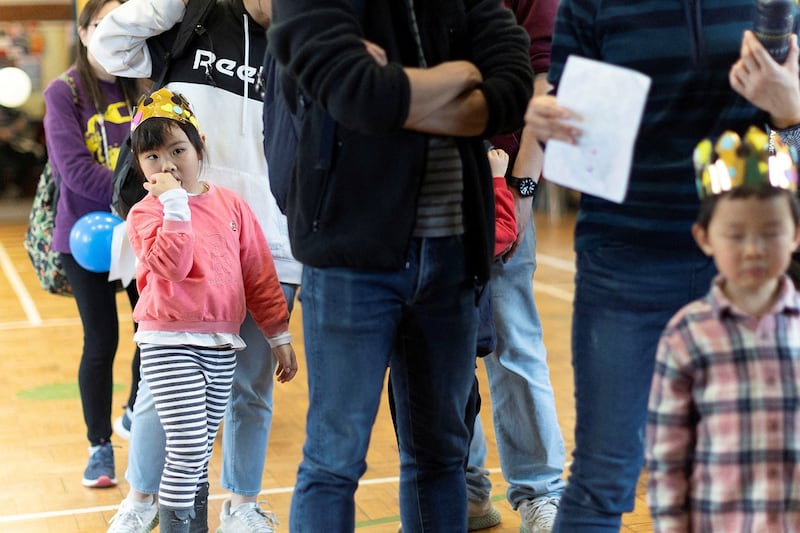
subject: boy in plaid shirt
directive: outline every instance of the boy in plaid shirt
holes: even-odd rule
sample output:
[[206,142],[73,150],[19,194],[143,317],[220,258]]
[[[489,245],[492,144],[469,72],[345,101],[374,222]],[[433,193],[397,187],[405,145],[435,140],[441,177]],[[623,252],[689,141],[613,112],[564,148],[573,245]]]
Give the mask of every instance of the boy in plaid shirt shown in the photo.
[[742,143],[736,133],[726,132],[717,143],[715,155],[708,140],[700,143],[694,153],[702,206],[692,232],[701,250],[713,258],[719,273],[707,295],[681,309],[670,321],[660,341],[649,402],[646,455],[649,471],[648,500],[656,532],[800,532],[800,417],[800,298],[785,272],[800,241],[800,211],[796,197],[796,154],[775,139],[776,150],[769,150],[766,134],[752,127]]

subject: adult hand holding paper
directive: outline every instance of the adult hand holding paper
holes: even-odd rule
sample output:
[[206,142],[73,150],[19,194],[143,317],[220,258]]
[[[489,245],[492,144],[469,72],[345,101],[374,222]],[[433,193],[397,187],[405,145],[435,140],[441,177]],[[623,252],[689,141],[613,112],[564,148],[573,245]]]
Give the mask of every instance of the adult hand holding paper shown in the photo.
[[581,119],[579,126],[582,133],[573,144],[558,139],[571,138],[565,131],[537,132],[538,138],[547,138],[543,174],[546,179],[563,186],[619,203],[623,201],[627,190],[634,145],[651,81],[649,77],[632,70],[577,56],[569,56],[558,87],[557,100],[558,106],[569,110]]

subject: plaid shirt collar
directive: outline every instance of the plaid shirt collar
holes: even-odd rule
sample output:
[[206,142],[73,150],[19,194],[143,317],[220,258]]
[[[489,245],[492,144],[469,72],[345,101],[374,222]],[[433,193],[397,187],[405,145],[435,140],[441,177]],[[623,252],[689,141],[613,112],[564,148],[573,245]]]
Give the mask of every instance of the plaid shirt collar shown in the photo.
[[[713,313],[714,317],[718,319],[727,316],[735,316],[746,317],[751,315],[739,309],[728,299],[723,290],[724,280],[723,276],[718,274],[713,281],[711,291],[707,297]],[[775,315],[779,314],[800,315],[800,302],[798,293],[788,275],[783,275],[780,281],[780,294],[770,310],[764,315]]]

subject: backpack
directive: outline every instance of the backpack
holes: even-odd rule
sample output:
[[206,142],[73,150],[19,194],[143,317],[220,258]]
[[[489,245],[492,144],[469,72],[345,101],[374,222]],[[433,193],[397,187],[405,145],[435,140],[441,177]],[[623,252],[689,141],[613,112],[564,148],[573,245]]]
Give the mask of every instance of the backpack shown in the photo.
[[[303,92],[296,79],[281,66],[270,52],[268,45],[262,66],[263,98],[263,134],[264,152],[267,159],[270,189],[281,212],[286,215],[287,196],[294,171],[295,161],[300,143],[302,126],[307,116],[314,112],[324,113],[315,121],[318,127],[314,128],[314,136],[320,147],[315,153],[317,160],[314,167],[324,171],[330,167],[336,135],[336,122],[329,114],[317,108],[311,98]],[[353,0],[353,5],[361,20],[364,20],[365,0]]]
[[[60,177],[55,171],[48,159],[43,167],[33,200],[23,244],[42,288],[52,294],[71,296],[72,290],[61,260],[61,253],[52,249],[52,242],[55,225],[56,211],[60,190]],[[74,80],[65,73],[58,77],[66,82],[70,88],[74,105],[79,102]]]
[[72,296],[72,292],[70,284],[61,261],[61,253],[52,249],[52,243],[60,185],[60,178],[54,171],[48,160],[42,170],[33,201],[24,240],[24,246],[42,288],[53,294]]
[[[132,206],[146,196],[147,192],[143,187],[144,178],[136,168],[132,151],[130,133],[121,145],[114,172],[111,211],[122,219],[126,218],[129,211]],[[187,3],[184,17],[178,27],[175,39],[170,50],[164,58],[164,66],[157,80],[153,84],[150,91],[154,91],[166,85],[172,61],[183,56],[196,36],[201,35],[206,32],[204,25],[217,0],[193,0]]]

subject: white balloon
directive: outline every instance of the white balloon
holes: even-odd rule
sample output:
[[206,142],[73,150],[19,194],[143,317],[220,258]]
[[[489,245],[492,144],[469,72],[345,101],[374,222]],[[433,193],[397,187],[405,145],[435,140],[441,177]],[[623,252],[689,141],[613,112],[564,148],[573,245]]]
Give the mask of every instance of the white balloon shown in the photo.
[[0,70],[0,105],[10,108],[15,108],[24,104],[29,98],[31,91],[31,82],[30,78],[26,72],[16,67],[5,67]]

